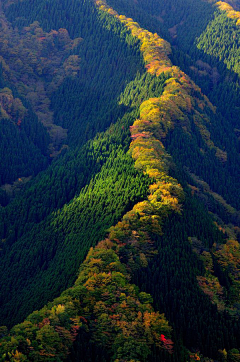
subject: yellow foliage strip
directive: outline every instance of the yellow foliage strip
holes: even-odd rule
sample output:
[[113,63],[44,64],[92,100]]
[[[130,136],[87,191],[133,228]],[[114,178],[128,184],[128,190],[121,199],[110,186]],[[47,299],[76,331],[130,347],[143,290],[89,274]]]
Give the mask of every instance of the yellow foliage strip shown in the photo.
[[121,15],[117,16],[122,23],[124,23],[127,28],[131,31],[132,35],[140,40],[141,44],[141,50],[148,72],[158,75],[164,71],[171,70],[172,64],[168,56],[171,52],[171,48],[170,44],[163,39],[159,37],[156,33],[154,34],[150,32],[145,29],[142,29],[138,23],[133,21],[134,20]]
[[170,129],[174,127],[174,122],[181,121],[186,128],[190,129],[190,124],[185,114],[194,112],[195,100],[189,94],[192,90],[190,82],[184,76],[179,78],[171,78],[167,80],[164,92],[159,98],[152,98],[142,103],[140,107],[140,118],[135,121],[132,127],[130,127],[131,135],[133,140],[130,146],[132,156],[135,161],[135,167],[141,170],[156,180],[156,183],[150,187],[150,194],[148,198],[149,202],[153,204],[156,209],[162,212],[162,216],[171,211],[180,211],[180,206],[179,202],[183,199],[183,192],[181,187],[176,180],[168,176],[168,171],[171,160],[164,147],[161,141],[167,134]]
[[[181,122],[181,127],[190,133],[190,122],[187,115],[192,113],[194,121],[204,141],[209,148],[214,148],[216,151],[216,157],[225,163],[227,159],[227,153],[216,147],[211,139],[211,135],[206,126],[210,122],[209,119],[204,112],[204,108],[209,107],[213,113],[215,109],[209,101],[201,95],[200,89],[192,82],[180,71],[178,71],[178,76],[173,78],[168,79],[165,83],[165,88],[163,94],[158,98],[151,98],[140,105],[140,119],[136,120],[131,128],[132,138],[135,139],[146,132],[149,139],[149,132],[152,132],[159,139],[165,138],[169,130],[173,128],[176,122]],[[202,96],[203,99],[198,98],[198,94]],[[192,96],[193,92],[197,94],[197,96]],[[198,107],[199,111],[196,108]]]
[[[132,152],[132,156],[135,161],[135,167],[140,169],[150,177],[156,180],[154,184],[150,186],[150,194],[148,197],[148,201],[154,208],[154,212],[156,215],[167,216],[168,213],[174,211],[180,212],[180,203],[183,198],[183,191],[181,185],[174,179],[168,176],[168,171],[171,160],[164,147],[161,141],[154,136],[149,134],[147,138],[143,137],[141,133],[132,133],[138,131],[137,127],[131,129],[132,134],[134,139],[130,146],[130,151]],[[145,125],[138,122],[139,127],[143,127]]]
[[240,11],[238,11],[234,10],[232,6],[225,2],[220,1],[216,3],[216,5],[221,11],[225,11],[228,17],[234,20],[238,20],[236,22],[237,27],[238,26],[240,25]]
[[[168,71],[172,77],[167,83],[171,83],[171,87],[167,89],[176,91],[175,87],[180,88],[186,95],[190,96],[193,91],[199,92],[204,99],[204,103],[197,99],[198,105],[201,106],[205,103],[215,113],[215,109],[207,97],[202,95],[200,88],[183,72],[177,67],[173,66],[168,56],[171,54],[171,47],[169,43],[163,39],[156,33],[154,34],[147,30],[140,27],[140,25],[131,18],[128,18],[124,15],[120,15],[108,5],[105,0],[95,0],[95,4],[102,10],[114,16],[126,26],[130,30],[132,35],[140,40],[141,44],[141,50],[146,65],[147,71],[158,76],[163,72]],[[179,83],[174,82],[174,77]],[[191,107],[190,103],[187,107]]]
[[126,26],[126,28],[130,30],[133,36],[138,38],[141,43],[141,50],[148,72],[158,75],[164,71],[171,71],[172,64],[168,56],[171,52],[171,47],[169,43],[163,39],[159,37],[156,33],[154,34],[145,29],[141,28],[140,25],[131,18],[128,18],[124,15],[119,15],[115,10],[108,6],[105,0],[96,0],[95,3],[99,9],[108,13],[115,17]]
[[227,153],[216,147],[211,139],[211,135],[206,126],[210,121],[204,110],[207,106],[215,113],[215,109],[208,100],[202,97],[202,99],[198,98],[201,93],[199,88],[193,83],[189,81],[183,73],[179,71],[178,77],[168,79],[165,83],[165,88],[163,94],[158,98],[151,98],[140,105],[140,119],[136,120],[131,128],[132,139],[135,139],[145,134],[145,138],[149,138],[151,133],[157,138],[161,139],[165,138],[169,130],[174,128],[175,124],[180,122],[181,127],[186,131],[191,133],[191,126],[188,114],[193,116],[194,121],[206,145],[210,148],[214,148],[216,151],[216,156],[220,161],[225,162],[227,161]]
[[[190,126],[187,113],[195,113],[194,121],[207,147],[215,149],[217,158],[222,162],[227,162],[227,153],[216,147],[211,139],[210,134],[206,126],[209,120],[204,111],[207,106],[214,114],[216,110],[207,97],[202,94],[200,88],[183,72],[178,67],[173,66],[168,56],[171,52],[171,48],[170,44],[156,34],[154,34],[145,29],[141,28],[140,25],[131,18],[128,18],[124,15],[120,15],[114,10],[108,6],[105,0],[97,0],[95,3],[100,9],[114,16],[126,26],[130,30],[132,35],[140,40],[141,45],[140,49],[144,59],[147,72],[158,76],[165,71],[172,77],[165,82],[165,90],[160,98],[150,99],[144,102],[140,107],[141,115],[140,120],[137,120],[132,127],[132,137],[136,139],[138,132],[140,137],[149,138],[148,132],[154,131],[154,135],[159,139],[165,138],[170,128],[174,128],[174,121],[181,121],[181,125],[184,130],[190,132]],[[134,128],[139,130],[133,133]],[[200,109],[197,112],[196,108]],[[158,127],[155,126],[158,122]]]

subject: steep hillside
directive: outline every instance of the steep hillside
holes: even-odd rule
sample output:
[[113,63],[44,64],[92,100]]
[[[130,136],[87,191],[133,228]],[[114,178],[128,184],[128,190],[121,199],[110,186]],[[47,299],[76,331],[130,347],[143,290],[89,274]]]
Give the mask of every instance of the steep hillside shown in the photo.
[[[62,148],[62,140],[50,166],[26,184],[10,203],[0,209],[0,218],[2,244],[0,274],[2,288],[0,296],[1,311],[0,323],[9,327],[28,318],[11,329],[1,327],[0,360],[5,361],[190,361],[234,361],[240,358],[239,284],[240,188],[239,168],[240,164],[238,132],[239,118],[239,88],[237,55],[234,51],[238,37],[237,16],[227,5],[187,1],[150,2],[110,1],[31,1],[4,2],[4,11],[18,39],[22,39],[21,46],[16,48],[19,54],[31,43],[29,58],[24,66],[32,66],[34,80],[24,82],[18,68],[11,72],[14,62],[4,60],[10,69],[8,77],[16,76],[16,92],[21,92],[43,124],[48,119],[48,132],[57,127],[69,131],[63,142],[69,146]],[[32,49],[36,46],[38,54],[51,54],[46,69],[44,59],[33,59]],[[217,97],[219,90],[231,98],[226,105]],[[19,97],[18,108],[25,113],[24,105]],[[217,30],[221,41],[213,41]],[[156,31],[167,38],[174,46],[159,36]],[[220,24],[230,24],[221,31]]]
[[0,172],[0,202],[4,207],[7,202],[8,197],[11,192],[6,194],[5,191],[9,189],[11,183],[17,179],[21,179],[35,175],[40,171],[46,168],[49,163],[48,158],[48,153],[49,137],[46,130],[38,120],[30,104],[23,98],[18,93],[13,85],[4,79],[3,71],[1,67],[0,82],[0,132],[1,141],[0,150],[1,159]]
[[[61,99],[62,113],[74,107],[74,112],[68,112],[68,122],[73,123],[79,121],[71,135],[79,138],[77,147],[72,145],[69,135],[70,150],[62,154],[45,173],[41,174],[26,185],[26,190],[5,208],[1,209],[2,256],[1,273],[2,282],[5,286],[1,291],[2,321],[13,323],[13,314],[18,316],[18,322],[37,306],[42,305],[74,281],[78,267],[90,247],[105,234],[105,230],[112,225],[133,202],[146,194],[148,182],[140,181],[137,173],[132,167],[130,157],[123,155],[129,141],[129,122],[136,117],[134,108],[124,115],[124,107],[118,105],[118,96],[121,92],[121,84],[124,85],[130,77],[134,78],[136,73],[142,69],[141,58],[134,62],[138,49],[131,46],[135,43],[125,29],[118,26],[106,16],[101,17],[90,3],[82,3],[83,9],[91,7],[95,14],[94,26],[101,25],[103,35],[98,31],[89,34],[89,43],[84,46],[86,51],[91,45],[94,50],[92,63],[88,64],[85,59],[85,71],[89,70],[89,77],[94,74],[92,81],[70,78],[66,81],[65,85],[58,88],[59,95],[55,100]],[[105,61],[111,67],[105,65],[109,72],[103,72],[102,65],[95,72],[96,60],[94,54],[101,51],[104,43],[111,50],[112,56],[106,56]],[[90,134],[95,133],[119,118],[118,126],[110,128],[108,132],[97,136],[94,140],[83,146]],[[44,279],[50,281],[44,297],[38,287],[40,282],[46,285]],[[61,208],[76,195],[77,197],[70,205],[57,212]],[[93,192],[96,196],[89,205],[88,197]],[[103,77],[110,84],[110,91],[102,82]],[[16,292],[8,293],[14,280]],[[60,220],[66,212],[69,216],[65,218],[64,226]],[[98,79],[99,85],[93,94],[94,84]],[[89,127],[86,123],[81,123],[81,117],[85,121],[88,116]],[[22,303],[22,298],[30,298],[28,303]],[[63,258],[66,265],[71,265],[70,269],[63,267]],[[61,253],[68,244],[69,252]],[[96,222],[101,213],[105,218]],[[101,196],[97,190],[105,188]],[[109,92],[108,102],[103,102]],[[128,61],[136,65],[128,67]],[[156,90],[162,84],[156,82]],[[76,217],[74,221],[71,216],[73,212]],[[73,232],[73,240],[68,239]],[[89,211],[86,210],[84,205],[88,205]],[[117,204],[112,205],[113,198]],[[57,105],[53,98],[53,106]],[[105,207],[105,215],[101,210]],[[81,233],[85,239],[81,241]],[[29,244],[34,247],[29,250]],[[88,129],[87,133],[81,128]],[[15,308],[17,303],[20,308]],[[126,37],[128,41],[122,41]],[[95,44],[99,44],[97,50]],[[89,105],[85,106],[89,99]]]
[[[118,41],[121,31],[124,38],[124,29],[117,28],[116,24],[111,24],[112,32],[109,37],[108,22],[105,15],[104,19],[99,18],[93,6],[81,3],[78,9],[77,28],[71,29],[69,25],[72,21],[65,16],[59,28],[54,15],[49,25],[50,29],[44,31],[35,17],[32,23],[27,21],[25,26],[16,27],[15,22],[11,23],[6,18],[1,6],[0,12],[1,30],[1,101],[1,129],[3,141],[1,145],[1,160],[2,158],[0,181],[1,185],[12,182],[19,178],[35,175],[49,164],[51,159],[73,144],[78,146],[84,143],[98,132],[105,130],[118,115],[115,110],[118,106],[116,100],[126,83],[134,77],[137,71],[141,71],[141,60],[135,61],[138,49],[132,48],[131,39],[126,43]],[[92,31],[86,28],[86,23],[81,24],[80,19],[89,17],[89,12],[95,19]],[[8,142],[10,151],[6,153],[4,149],[8,147]],[[9,4],[5,4],[6,14],[8,9]],[[8,191],[11,186],[3,188]],[[109,101],[106,105],[105,101],[106,97]],[[115,87],[116,81],[120,87]],[[118,53],[125,54],[119,57]],[[10,136],[12,132],[16,137]],[[57,12],[57,7],[52,10]]]

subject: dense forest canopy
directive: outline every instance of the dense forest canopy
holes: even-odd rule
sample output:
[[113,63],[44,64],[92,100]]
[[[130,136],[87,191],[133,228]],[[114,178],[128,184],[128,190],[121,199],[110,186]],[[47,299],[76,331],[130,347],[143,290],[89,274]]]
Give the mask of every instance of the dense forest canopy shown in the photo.
[[0,9],[0,150],[1,154],[0,179],[0,361],[97,361],[101,362],[190,361],[240,361],[240,162],[239,1],[166,0],[95,0],[4,0]]

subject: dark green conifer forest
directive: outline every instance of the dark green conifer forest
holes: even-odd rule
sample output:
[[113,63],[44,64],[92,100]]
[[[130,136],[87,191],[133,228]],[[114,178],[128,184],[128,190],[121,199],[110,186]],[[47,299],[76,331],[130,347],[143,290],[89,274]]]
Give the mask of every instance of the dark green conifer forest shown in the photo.
[[198,0],[3,0],[0,5],[0,284],[0,361],[73,362],[180,362],[203,361],[233,362],[240,361],[240,60],[240,4],[238,0],[223,2]]

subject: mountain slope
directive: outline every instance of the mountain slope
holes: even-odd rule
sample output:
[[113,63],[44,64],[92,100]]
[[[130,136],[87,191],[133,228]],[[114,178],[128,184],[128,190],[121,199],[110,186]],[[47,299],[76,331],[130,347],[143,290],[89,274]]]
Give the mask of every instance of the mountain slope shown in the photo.
[[[47,172],[34,181],[32,190],[27,187],[25,192],[29,193],[54,172],[56,163],[59,175],[65,160],[71,160],[73,154],[77,155],[87,178],[77,183],[79,188],[83,187],[79,195],[61,209],[50,213],[55,208],[49,204],[46,219],[30,203],[30,213],[25,213],[25,201],[19,197],[2,212],[6,244],[2,253],[4,262],[1,276],[9,285],[2,294],[4,319],[11,325],[13,309],[18,310],[14,317],[19,320],[41,303],[42,291],[47,290],[44,297],[46,301],[74,282],[77,264],[82,261],[89,247],[105,236],[106,229],[117,222],[125,214],[121,222],[111,228],[108,237],[93,250],[81,267],[78,281],[57,300],[28,317],[28,321],[13,328],[9,336],[6,328],[1,331],[7,336],[1,342],[2,360],[57,360],[63,360],[69,352],[73,342],[77,339],[69,360],[149,360],[199,360],[199,351],[216,359],[221,349],[230,362],[232,354],[238,356],[239,327],[238,310],[239,301],[238,282],[239,245],[237,235],[239,221],[238,200],[239,191],[237,140],[233,128],[236,118],[226,123],[220,107],[216,109],[191,79],[170,61],[171,45],[124,15],[120,15],[103,1],[96,1],[100,19],[108,19],[109,29],[123,27],[126,42],[133,44],[141,51],[147,74],[139,75],[127,85],[119,100],[118,123],[82,147],[70,150],[51,166],[49,176]],[[157,310],[164,311],[174,329],[174,355],[162,353],[161,348],[173,352],[166,320],[153,312],[149,304],[151,297],[133,292],[135,287],[127,284],[130,276],[140,287],[153,295],[153,302]],[[23,212],[20,220],[9,223],[9,216],[15,214],[13,203],[22,205]],[[68,95],[63,84],[56,92],[52,105],[61,105],[61,94]],[[30,260],[25,259],[30,239],[36,239]],[[14,280],[23,267],[25,271],[25,279]],[[15,295],[9,299],[10,283],[15,285]],[[72,197],[66,194],[58,206],[62,205]],[[119,299],[119,293],[130,294],[125,301]],[[172,54],[181,63],[181,50]],[[125,322],[138,318],[134,328]],[[109,343],[113,348],[109,355],[104,349]],[[19,11],[24,9],[24,2],[16,6]],[[206,213],[206,207],[213,212],[213,217]],[[87,158],[80,156],[85,147]],[[132,141],[131,145],[128,129],[130,125]],[[20,229],[22,219],[27,224]],[[93,350],[84,356],[84,350]],[[138,14],[145,17],[139,7]],[[41,194],[35,191],[36,200]],[[130,155],[135,161],[135,171]],[[70,145],[76,142],[69,138]],[[15,234],[9,231],[14,226]],[[99,309],[93,308],[97,302]],[[130,153],[126,153],[130,145]]]

